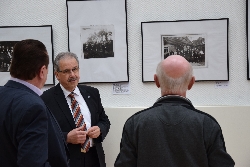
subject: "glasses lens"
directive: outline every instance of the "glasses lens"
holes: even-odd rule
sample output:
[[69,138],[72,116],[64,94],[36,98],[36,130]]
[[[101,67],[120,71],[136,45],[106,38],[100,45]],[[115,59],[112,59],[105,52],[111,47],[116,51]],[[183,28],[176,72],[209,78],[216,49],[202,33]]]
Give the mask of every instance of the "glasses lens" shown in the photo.
[[78,72],[79,68],[80,67],[76,67],[71,70],[68,69],[60,71],[57,72],[62,72],[64,74],[71,74],[71,71],[74,73]]

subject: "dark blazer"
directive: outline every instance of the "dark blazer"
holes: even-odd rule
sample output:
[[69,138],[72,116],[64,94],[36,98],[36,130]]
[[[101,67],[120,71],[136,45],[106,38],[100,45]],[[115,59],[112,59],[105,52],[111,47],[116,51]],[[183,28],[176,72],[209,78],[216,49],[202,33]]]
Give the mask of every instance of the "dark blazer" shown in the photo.
[[0,138],[0,163],[2,166],[15,167],[17,166],[22,167],[48,166],[59,167],[68,167],[68,158],[69,154],[63,135],[57,122],[52,113],[48,109],[40,97],[34,92],[31,89],[20,83],[9,80],[4,86],[0,87],[0,129],[1,133]]
[[[110,123],[108,118],[101,103],[100,95],[98,89],[89,86],[81,85],[77,85],[90,111],[91,115],[91,126],[97,126],[101,129],[101,134],[98,138],[94,139],[95,146],[97,151],[99,160],[101,167],[105,167],[106,166],[105,162],[104,151],[102,147],[102,143],[108,132],[110,127]],[[44,92],[42,96],[41,96],[45,103],[50,109],[53,113],[57,120],[64,134],[66,140],[67,135],[71,130],[76,128],[76,126],[70,109],[68,105],[62,89],[58,83],[57,85]],[[70,152],[71,159],[70,162],[70,166],[74,167],[78,167],[81,163],[82,158],[84,153],[81,153],[80,148],[81,148],[80,144],[74,144],[68,143],[68,147]]]

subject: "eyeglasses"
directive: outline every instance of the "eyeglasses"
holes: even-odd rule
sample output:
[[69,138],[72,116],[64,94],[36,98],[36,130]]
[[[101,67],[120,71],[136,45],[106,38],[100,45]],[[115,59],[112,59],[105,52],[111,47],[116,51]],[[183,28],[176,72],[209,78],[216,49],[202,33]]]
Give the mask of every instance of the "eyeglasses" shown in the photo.
[[62,72],[64,74],[71,74],[71,70],[73,73],[77,73],[79,71],[79,67],[75,67],[72,69],[67,69],[60,71],[57,72]]

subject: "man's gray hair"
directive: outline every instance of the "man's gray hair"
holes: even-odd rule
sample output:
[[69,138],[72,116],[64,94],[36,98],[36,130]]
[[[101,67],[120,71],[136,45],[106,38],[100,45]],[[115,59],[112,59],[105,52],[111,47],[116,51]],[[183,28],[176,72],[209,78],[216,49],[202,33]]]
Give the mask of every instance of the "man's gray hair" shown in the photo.
[[66,58],[75,58],[78,64],[79,67],[79,61],[77,55],[71,52],[62,52],[60,53],[56,56],[56,57],[54,61],[54,71],[58,71],[56,72],[60,71],[59,66],[59,61]]
[[193,76],[193,69],[191,65],[191,63],[189,69],[187,70],[185,74],[178,78],[173,78],[167,75],[164,71],[164,69],[162,65],[162,62],[160,62],[157,67],[156,72],[156,74],[158,78],[161,88],[161,91],[166,93],[169,94],[177,94],[186,92],[188,90],[188,86]]

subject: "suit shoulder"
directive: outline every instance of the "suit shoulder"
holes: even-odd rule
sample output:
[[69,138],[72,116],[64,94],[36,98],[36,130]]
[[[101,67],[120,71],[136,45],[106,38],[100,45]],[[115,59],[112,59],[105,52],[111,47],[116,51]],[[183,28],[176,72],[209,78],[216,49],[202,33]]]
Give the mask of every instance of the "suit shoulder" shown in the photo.
[[136,119],[144,115],[144,114],[148,114],[148,112],[152,112],[150,111],[156,107],[157,106],[154,106],[147,108],[137,112],[128,118],[126,122],[127,122],[133,119]]
[[41,96],[42,97],[50,94],[54,92],[55,90],[55,86],[54,86],[50,88],[46,90],[45,90]]
[[[14,93],[18,94],[13,96],[13,101],[14,101],[13,105],[20,106],[23,108],[27,108],[25,109],[32,108],[37,108],[35,109],[41,108],[45,109],[45,105],[43,101],[39,96],[34,94],[21,91],[18,91]],[[24,104],[26,105],[21,105]]]
[[78,85],[78,87],[81,91],[85,91],[93,93],[94,91],[94,93],[98,93],[100,91],[96,88],[91,86],[82,85]]
[[18,99],[22,99],[23,101],[27,101],[27,103],[30,102],[36,101],[40,102],[41,100],[39,96],[37,94],[33,93],[30,92],[25,90],[19,89],[16,90],[11,92],[11,93],[13,96],[13,98]]
[[78,85],[78,88],[82,89],[93,90],[99,90],[96,88],[91,86],[83,85]]
[[193,109],[193,111],[194,111],[198,114],[204,117],[204,119],[210,120],[215,123],[219,125],[219,124],[215,118],[209,114],[204,112],[197,109]]

